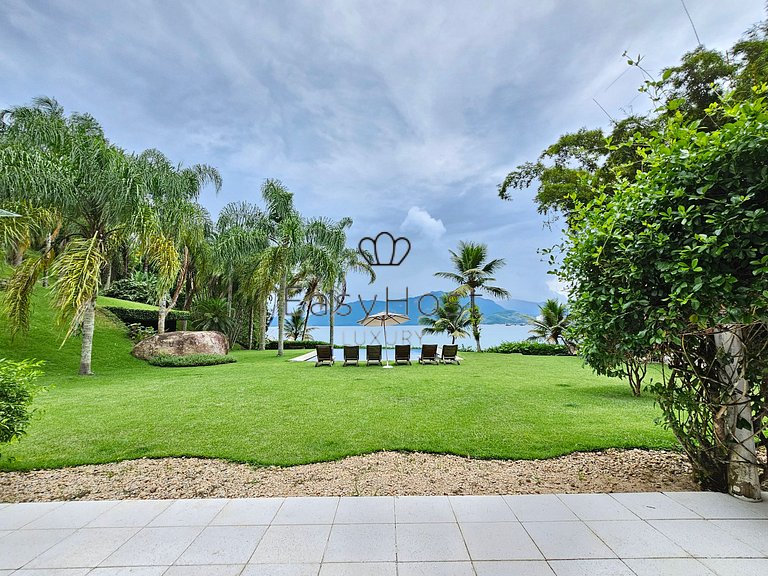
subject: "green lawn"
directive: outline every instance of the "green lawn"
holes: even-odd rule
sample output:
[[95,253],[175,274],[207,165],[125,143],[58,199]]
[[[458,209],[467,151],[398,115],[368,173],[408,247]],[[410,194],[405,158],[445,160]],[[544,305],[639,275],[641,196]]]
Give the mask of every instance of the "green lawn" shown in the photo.
[[45,383],[53,387],[36,402],[42,410],[22,441],[1,448],[0,470],[46,468],[146,457],[179,456],[217,457],[260,464],[293,465],[382,450],[409,450],[450,453],[485,458],[546,458],[574,451],[616,447],[675,448],[673,436],[653,423],[659,413],[650,397],[633,398],[626,383],[592,375],[576,358],[464,353],[462,366],[414,366],[383,370],[377,367],[315,368],[312,363],[292,363],[285,360],[302,352],[287,352],[286,358],[277,358],[274,352],[236,351],[238,363],[200,368],[158,368],[132,358],[124,331],[103,317],[99,318],[94,348],[94,377],[76,377],[80,341],[72,340],[59,350],[63,330],[52,330],[53,318],[40,290],[35,296],[35,319],[30,334],[11,343],[4,328],[0,337],[0,356],[13,358],[34,357],[47,359]]

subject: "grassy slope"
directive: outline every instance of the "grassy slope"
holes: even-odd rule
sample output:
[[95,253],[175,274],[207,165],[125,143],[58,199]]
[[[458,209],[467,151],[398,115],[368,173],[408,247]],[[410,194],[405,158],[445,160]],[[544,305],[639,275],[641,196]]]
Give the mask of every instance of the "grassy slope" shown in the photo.
[[121,308],[147,310],[152,310],[157,311],[158,307],[153,305],[137,302],[104,296],[99,296],[97,299],[97,306]]
[[[80,341],[72,340],[59,350],[61,332],[52,339],[52,315],[40,291],[36,296],[34,327],[27,338],[10,343],[0,323],[0,356],[46,358],[46,383],[55,386],[37,402],[43,409],[22,441],[3,448],[0,469],[24,469],[175,455],[220,457],[263,464],[288,465],[339,458],[346,455],[389,449],[446,452],[485,458],[544,458],[574,451],[613,447],[675,447],[673,436],[652,423],[658,413],[650,397],[634,399],[625,383],[592,375],[574,358],[463,353],[467,360],[460,366],[415,366],[383,370],[377,367],[316,368],[310,363],[289,363],[272,352],[236,351],[237,364],[195,368],[157,368],[132,358],[123,331],[101,317],[95,338],[94,377],[76,377]],[[302,353],[287,352],[288,358]]]

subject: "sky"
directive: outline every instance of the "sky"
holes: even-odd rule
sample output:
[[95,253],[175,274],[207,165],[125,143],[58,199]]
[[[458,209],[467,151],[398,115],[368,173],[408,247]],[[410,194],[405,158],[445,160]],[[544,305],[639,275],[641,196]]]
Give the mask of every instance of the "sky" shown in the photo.
[[[206,190],[200,200],[214,216],[226,202],[260,202],[260,187],[266,178],[278,178],[293,194],[303,216],[352,217],[349,246],[384,231],[409,239],[412,248],[400,266],[376,267],[377,281],[372,285],[361,275],[349,276],[349,297],[404,297],[453,287],[433,273],[450,269],[449,252],[460,240],[487,243],[489,256],[506,260],[496,279],[514,298],[537,301],[556,296],[561,289],[538,250],[558,243],[561,226],[546,227],[533,202],[534,189],[517,193],[512,202],[498,199],[497,186],[519,163],[534,159],[562,134],[584,127],[609,127],[610,119],[648,109],[647,97],[637,91],[644,78],[621,54],[642,55],[644,67],[652,73],[675,64],[699,43],[681,1],[667,0],[332,1],[133,0],[125,3],[96,0],[2,0],[0,11],[0,108],[26,104],[38,95],[54,96],[67,110],[93,114],[113,142],[131,152],[157,147],[176,163],[214,165],[224,177],[221,192]],[[700,41],[709,48],[729,48],[749,26],[765,17],[763,0],[685,0]]]

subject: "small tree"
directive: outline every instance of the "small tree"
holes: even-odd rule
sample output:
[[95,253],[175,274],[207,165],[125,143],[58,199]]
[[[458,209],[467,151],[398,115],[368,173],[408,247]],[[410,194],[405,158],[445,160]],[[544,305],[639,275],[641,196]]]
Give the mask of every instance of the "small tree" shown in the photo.
[[24,360],[17,362],[5,359],[0,359],[0,444],[4,444],[19,438],[26,433],[26,428],[34,412],[29,408],[36,394],[41,388],[35,385],[35,380],[43,373],[40,369],[42,361]]
[[461,305],[458,296],[450,294],[443,294],[439,303],[432,314],[428,316],[421,316],[418,323],[425,327],[421,330],[426,334],[438,334],[445,333],[452,338],[452,344],[455,344],[456,338],[464,338],[470,335],[468,330],[471,325],[470,312],[467,307]]

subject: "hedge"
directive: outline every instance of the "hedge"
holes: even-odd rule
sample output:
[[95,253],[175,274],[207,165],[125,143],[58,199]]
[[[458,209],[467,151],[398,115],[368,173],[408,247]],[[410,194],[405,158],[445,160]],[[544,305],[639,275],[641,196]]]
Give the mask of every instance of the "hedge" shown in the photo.
[[[318,345],[327,345],[328,342],[309,340],[284,340],[284,349],[313,349]],[[268,350],[276,350],[278,347],[278,343],[275,339],[266,343],[265,348]]]
[[[102,308],[113,314],[126,324],[136,323],[157,322],[158,314],[158,310],[150,310],[136,309],[108,306]],[[166,317],[166,321],[179,321],[189,319],[189,312],[181,310],[171,310]]]
[[557,344],[550,344],[535,342],[521,341],[523,342],[502,342],[499,346],[489,347],[484,351],[488,352],[503,353],[507,354],[514,353],[519,353],[525,355],[562,356],[571,355],[568,349],[565,345]]
[[210,354],[192,354],[179,356],[169,355],[160,355],[149,358],[148,363],[155,366],[164,367],[192,367],[216,365],[232,363],[236,362],[235,357]]

